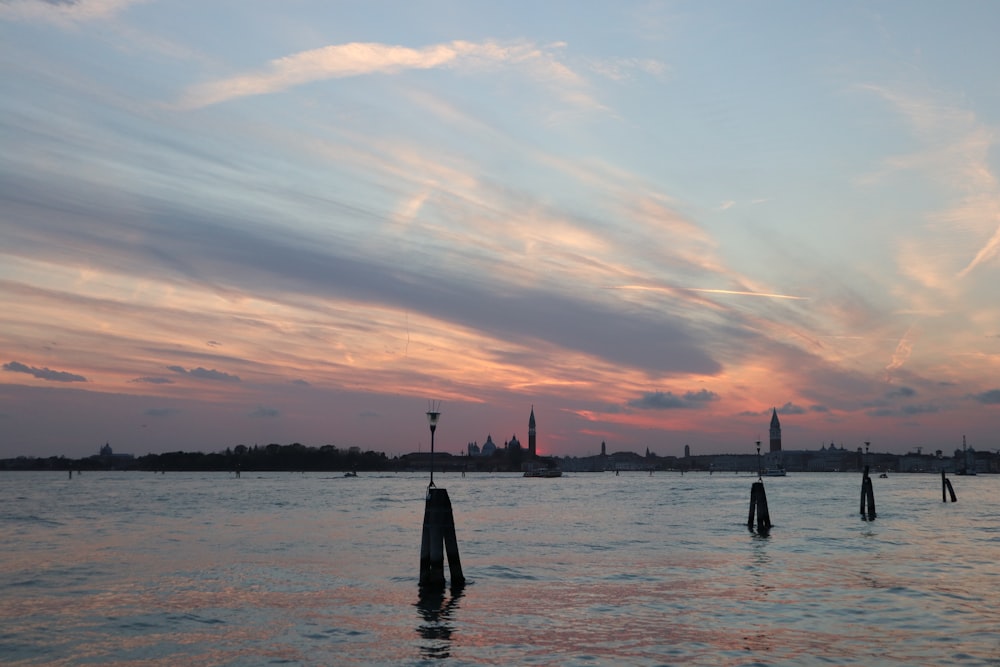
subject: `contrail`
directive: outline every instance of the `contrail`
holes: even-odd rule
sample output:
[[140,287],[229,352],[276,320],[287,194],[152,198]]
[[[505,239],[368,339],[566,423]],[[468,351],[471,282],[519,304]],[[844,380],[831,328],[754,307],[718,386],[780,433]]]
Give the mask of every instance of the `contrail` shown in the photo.
[[660,287],[637,285],[625,285],[621,286],[608,287],[607,289],[642,290],[643,291],[684,291],[706,293],[745,296],[792,300],[807,300],[808,297],[770,293],[749,291],[685,287]]

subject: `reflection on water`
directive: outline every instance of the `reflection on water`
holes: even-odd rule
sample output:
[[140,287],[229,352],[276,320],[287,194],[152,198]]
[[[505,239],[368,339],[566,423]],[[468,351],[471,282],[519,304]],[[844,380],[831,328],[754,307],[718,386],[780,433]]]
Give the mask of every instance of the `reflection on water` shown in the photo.
[[717,475],[568,475],[545,484],[511,475],[448,477],[463,568],[476,585],[417,596],[425,481],[419,475],[350,478],[274,473],[241,476],[119,473],[74,475],[0,474],[0,661],[7,665],[105,664],[123,667],[155,665],[403,665],[445,660],[449,665],[726,665],[873,665],[900,667],[916,664],[998,665],[997,584],[1000,580],[1000,475],[959,479],[961,503],[941,503],[939,479],[920,475],[875,479],[879,520],[859,523],[856,475],[802,474],[767,481],[769,509],[780,520],[766,536],[746,532],[748,477]]
[[420,644],[420,651],[423,658],[442,659],[450,657],[453,628],[452,617],[464,592],[464,587],[454,587],[447,597],[444,588],[421,588],[418,600],[415,604],[421,621],[417,628],[418,635],[427,642]]

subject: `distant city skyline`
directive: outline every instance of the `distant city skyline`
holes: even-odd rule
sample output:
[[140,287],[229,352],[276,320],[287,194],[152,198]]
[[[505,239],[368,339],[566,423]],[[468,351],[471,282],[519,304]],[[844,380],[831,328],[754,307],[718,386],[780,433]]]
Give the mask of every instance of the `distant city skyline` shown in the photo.
[[435,448],[456,454],[476,440],[528,440],[527,414],[534,405],[539,455],[586,456],[607,449],[666,455],[753,452],[776,408],[784,449],[816,449],[825,443],[899,453],[911,450],[1000,449],[1000,312],[995,297],[1000,255],[1000,101],[995,84],[1000,6],[992,2],[815,2],[279,3],[204,4],[150,0],[9,0],[0,6],[0,456],[87,456],[105,443],[134,455],[274,443],[331,444],[397,454],[429,449],[426,401],[443,401]]

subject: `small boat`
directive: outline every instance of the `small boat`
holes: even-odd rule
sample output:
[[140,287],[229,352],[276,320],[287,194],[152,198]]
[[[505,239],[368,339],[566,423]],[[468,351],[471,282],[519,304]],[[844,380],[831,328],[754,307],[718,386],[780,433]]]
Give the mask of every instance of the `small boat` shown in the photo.
[[349,472],[344,473],[344,477],[357,477],[357,473],[353,471]]
[[534,470],[525,471],[523,475],[524,477],[543,478],[556,478],[562,476],[562,471],[555,469],[536,469]]
[[780,467],[771,467],[767,468],[762,472],[762,476],[775,477],[779,477],[786,476],[786,472],[784,468],[779,466]]
[[888,477],[887,473],[884,472],[879,475],[879,478],[883,479],[887,479]]

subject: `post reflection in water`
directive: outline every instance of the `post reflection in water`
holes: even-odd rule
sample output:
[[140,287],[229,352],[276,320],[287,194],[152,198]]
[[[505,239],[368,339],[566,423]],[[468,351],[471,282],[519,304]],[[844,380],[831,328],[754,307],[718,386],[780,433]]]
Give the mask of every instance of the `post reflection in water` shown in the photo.
[[421,653],[424,658],[443,659],[450,657],[453,631],[452,614],[458,607],[458,603],[463,594],[463,587],[452,587],[450,597],[446,597],[444,588],[421,589],[416,605],[421,622],[417,627],[417,632],[427,642],[420,645]]

